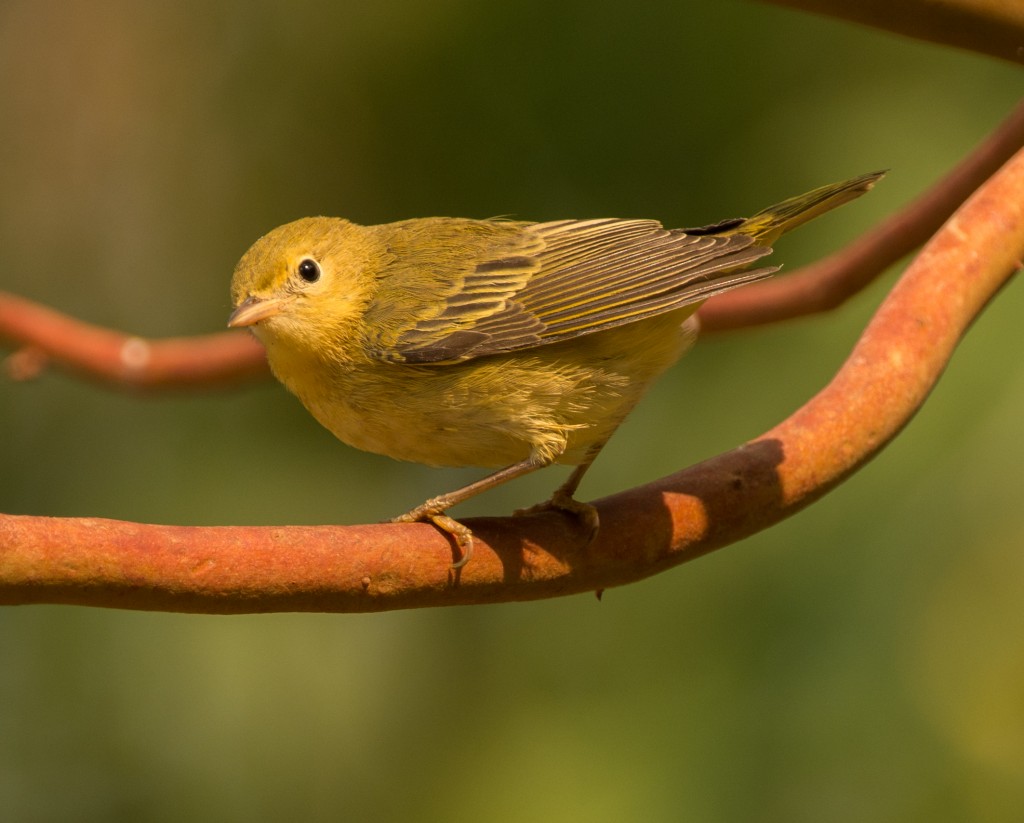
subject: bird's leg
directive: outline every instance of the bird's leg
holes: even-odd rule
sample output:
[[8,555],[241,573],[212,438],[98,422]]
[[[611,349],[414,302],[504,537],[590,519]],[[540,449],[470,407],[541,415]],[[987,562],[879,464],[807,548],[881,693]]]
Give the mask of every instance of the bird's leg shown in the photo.
[[462,553],[461,559],[451,565],[454,570],[465,565],[472,556],[473,540],[471,531],[464,525],[444,513],[447,509],[506,482],[550,465],[553,459],[533,452],[527,459],[509,466],[454,491],[429,499],[419,506],[390,520],[397,523],[428,521],[454,538]]
[[594,538],[599,527],[599,517],[596,509],[589,504],[575,499],[574,495],[578,488],[583,477],[606,443],[607,439],[590,446],[580,464],[577,465],[566,481],[555,490],[550,499],[542,503],[513,512],[518,516],[553,510],[564,511],[578,518],[588,530],[588,543]]
[[[564,483],[556,489],[548,501],[514,512],[516,516],[554,510],[566,511],[578,518],[588,530],[588,543],[594,539],[600,525],[597,511],[592,505],[576,500],[574,496],[584,476],[614,432],[624,419],[639,398],[634,398],[633,402],[621,410],[619,420],[604,438],[593,443],[587,450],[582,461],[578,464]],[[695,343],[700,327],[698,315],[692,314],[680,326],[681,341],[680,355],[688,350]]]

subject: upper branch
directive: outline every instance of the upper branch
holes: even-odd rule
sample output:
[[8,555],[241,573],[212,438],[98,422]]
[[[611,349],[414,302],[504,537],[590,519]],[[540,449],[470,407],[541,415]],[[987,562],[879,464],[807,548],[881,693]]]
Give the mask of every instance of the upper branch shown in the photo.
[[877,275],[925,242],[969,195],[1024,144],[1024,103],[1021,103],[995,131],[940,181],[899,212],[886,219],[838,252],[792,273],[756,283],[709,300],[700,311],[702,331],[721,331],[773,322],[833,309],[870,284]]
[[104,382],[129,389],[185,388],[224,385],[269,374],[262,347],[249,334],[229,332],[192,337],[149,340],[88,324],[31,301],[0,291],[0,337],[21,346],[5,363],[7,375],[18,380],[32,377],[50,360],[73,372]]
[[[5,362],[8,376],[28,378],[50,361],[71,371],[124,389],[182,388],[224,385],[269,374],[261,347],[247,332],[231,332],[188,338],[149,340],[91,325],[0,290],[0,338],[22,347]],[[906,208],[831,257],[793,273],[727,293],[708,302],[700,311],[703,330],[712,331],[766,323],[832,308],[870,283],[880,272],[924,242],[965,199],[1024,143],[1024,103],[975,151],[940,182]]]
[[602,525],[593,543],[585,547],[568,519],[556,515],[468,520],[477,542],[473,561],[451,580],[451,546],[435,528],[424,524],[300,527],[167,527],[95,519],[0,516],[0,603],[74,603],[113,607],[216,613],[291,610],[360,611],[534,599],[626,584],[709,552],[778,522],[824,494],[877,453],[913,416],[938,378],[968,325],[1019,266],[1024,253],[1024,150],[1020,151],[961,207],[917,257],[879,309],[849,357],[830,384],[787,420],[748,444],[660,480],[596,502]]
[[773,3],[853,21],[918,39],[969,50],[1017,63],[1024,63],[1024,3],[1014,0],[776,0],[766,0]]

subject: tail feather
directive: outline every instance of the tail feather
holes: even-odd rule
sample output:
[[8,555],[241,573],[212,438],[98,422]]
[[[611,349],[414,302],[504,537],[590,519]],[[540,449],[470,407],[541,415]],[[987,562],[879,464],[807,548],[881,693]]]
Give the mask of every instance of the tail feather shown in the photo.
[[790,198],[757,213],[726,233],[752,235],[760,245],[771,245],[783,234],[837,207],[853,200],[870,190],[886,172],[882,171],[859,176],[846,181],[817,188],[805,194]]
[[886,171],[879,171],[815,189],[810,192],[790,198],[758,212],[749,218],[735,218],[707,226],[683,229],[686,234],[697,235],[746,235],[754,238],[759,246],[770,246],[783,234],[817,217],[866,193],[885,175]]

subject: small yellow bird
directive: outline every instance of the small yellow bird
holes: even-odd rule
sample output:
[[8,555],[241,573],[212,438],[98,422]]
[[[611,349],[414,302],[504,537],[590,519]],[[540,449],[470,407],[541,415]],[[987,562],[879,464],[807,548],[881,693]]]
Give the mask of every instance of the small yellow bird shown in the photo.
[[816,189],[753,215],[694,229],[666,229],[654,220],[602,219],[545,222],[428,218],[364,227],[340,218],[310,217],[278,227],[257,241],[240,260],[233,274],[231,327],[250,327],[265,346],[273,373],[330,432],[353,447],[431,466],[503,466],[482,480],[428,501],[393,520],[397,522],[430,521],[455,538],[463,554],[453,568],[466,564],[472,553],[471,531],[446,514],[447,509],[497,485],[559,461],[577,468],[543,505],[579,515],[592,534],[598,526],[596,510],[572,498],[586,470],[652,381],[684,353],[696,336],[695,310],[709,297],[771,275],[778,267],[747,268],[772,251],[771,244],[783,233],[868,191],[884,171]]

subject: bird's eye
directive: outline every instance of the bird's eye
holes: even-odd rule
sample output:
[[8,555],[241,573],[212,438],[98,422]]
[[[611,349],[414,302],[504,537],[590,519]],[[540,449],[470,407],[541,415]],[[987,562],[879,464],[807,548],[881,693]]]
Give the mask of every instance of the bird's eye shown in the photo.
[[321,273],[320,266],[313,260],[308,258],[302,260],[298,267],[299,276],[305,281],[309,283],[313,283],[319,280]]

